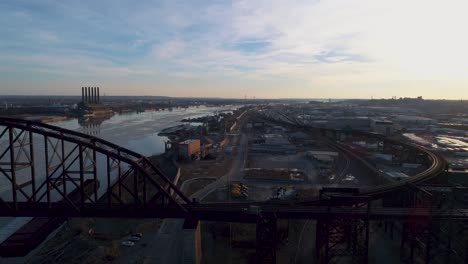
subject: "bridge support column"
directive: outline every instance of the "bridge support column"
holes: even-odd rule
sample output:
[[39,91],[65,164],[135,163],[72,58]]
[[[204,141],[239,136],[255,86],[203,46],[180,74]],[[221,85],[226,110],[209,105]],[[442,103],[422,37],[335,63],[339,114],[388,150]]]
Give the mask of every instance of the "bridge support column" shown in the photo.
[[186,219],[183,226],[182,235],[182,250],[183,250],[181,263],[190,263],[197,264],[201,263],[202,255],[202,247],[201,238],[200,221],[193,219]]
[[268,264],[276,263],[277,227],[277,219],[273,217],[264,217],[260,216],[257,221],[256,232],[256,253],[257,263]]
[[328,263],[332,260],[338,260],[338,258],[346,262],[352,260],[361,263],[368,263],[369,222],[367,220],[344,218],[340,219],[326,219],[317,221],[316,234],[316,248],[317,252],[316,252],[319,263]]
[[422,185],[418,186],[412,186],[413,199],[406,203],[408,207],[414,207],[414,211],[424,212],[427,214],[425,218],[418,217],[414,217],[410,214],[402,224],[402,228],[400,254],[400,259],[406,263],[468,263],[468,223],[460,219],[452,218],[441,219],[439,214],[453,214],[456,210],[456,205],[460,203],[459,199],[466,191],[466,187],[461,187],[430,185]]
[[432,254],[431,253],[431,241],[434,234],[433,234],[429,223],[413,222],[404,222],[403,225],[400,248],[400,258],[402,262],[407,263],[430,263]]
[[[330,197],[330,202],[329,206],[333,205],[333,197],[347,200],[348,206],[367,208],[367,215],[363,216],[356,216],[350,211],[344,210],[341,217],[317,219],[316,228],[316,254],[319,263],[330,263],[331,261],[344,262],[368,263],[369,239],[369,212],[371,204],[369,198],[364,196],[340,196],[338,195]],[[321,191],[321,197],[329,195],[332,190],[325,189]]]

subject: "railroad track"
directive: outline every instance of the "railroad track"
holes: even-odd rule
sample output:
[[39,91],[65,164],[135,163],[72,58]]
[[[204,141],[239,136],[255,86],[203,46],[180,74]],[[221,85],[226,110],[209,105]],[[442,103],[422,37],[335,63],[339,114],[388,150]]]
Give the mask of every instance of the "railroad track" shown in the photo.
[[[373,197],[377,197],[406,188],[409,185],[419,184],[434,178],[446,171],[447,167],[447,163],[441,156],[426,149],[420,146],[385,137],[383,135],[360,131],[350,130],[352,131],[346,131],[346,133],[361,135],[372,137],[387,141],[387,142],[396,144],[424,153],[429,159],[432,162],[428,169],[422,172],[397,182],[393,182],[371,187],[364,188],[360,189],[360,195],[363,195]],[[302,129],[307,132],[312,130],[325,132],[339,132],[339,130],[311,127],[306,126],[299,122],[286,122],[283,120],[278,120],[264,116],[265,119],[298,129]],[[365,166],[372,171],[377,174],[381,173],[373,166],[368,162],[354,153],[353,153],[346,148],[336,143],[329,140],[328,143],[339,149],[342,152],[344,152],[354,157]]]

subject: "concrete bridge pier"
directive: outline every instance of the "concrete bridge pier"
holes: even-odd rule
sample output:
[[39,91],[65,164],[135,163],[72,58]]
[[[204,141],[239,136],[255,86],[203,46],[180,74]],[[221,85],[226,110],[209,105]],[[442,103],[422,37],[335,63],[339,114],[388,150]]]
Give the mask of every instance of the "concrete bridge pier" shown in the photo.
[[184,223],[181,236],[182,242],[182,258],[180,262],[182,264],[200,264],[202,256],[202,249],[201,236],[200,223],[198,220],[186,219]]

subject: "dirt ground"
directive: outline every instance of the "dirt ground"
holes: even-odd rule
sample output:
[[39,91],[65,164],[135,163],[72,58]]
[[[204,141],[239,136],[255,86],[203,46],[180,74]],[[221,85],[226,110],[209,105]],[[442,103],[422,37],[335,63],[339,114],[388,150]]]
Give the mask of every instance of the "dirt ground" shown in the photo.
[[277,180],[287,181],[291,180],[290,176],[291,172],[286,170],[273,170],[264,169],[260,170],[250,170],[246,172],[245,179],[253,179],[272,180],[272,181]]
[[184,163],[180,164],[181,170],[180,183],[188,179],[198,177],[214,177],[218,178],[224,175],[228,172],[232,165],[232,160],[224,158],[221,160],[208,160],[194,161],[190,163]]
[[[141,248],[146,247],[145,238],[145,234],[153,233],[157,232],[162,221],[149,219],[142,220],[138,219],[106,219],[78,218],[68,220],[54,238],[47,241],[43,248],[34,256],[29,259],[28,263],[32,264],[53,263],[78,263],[82,264],[89,263],[114,263],[122,253],[128,254],[129,250],[136,252]],[[143,239],[135,243],[135,246],[128,248],[120,244],[132,233],[143,233]]]

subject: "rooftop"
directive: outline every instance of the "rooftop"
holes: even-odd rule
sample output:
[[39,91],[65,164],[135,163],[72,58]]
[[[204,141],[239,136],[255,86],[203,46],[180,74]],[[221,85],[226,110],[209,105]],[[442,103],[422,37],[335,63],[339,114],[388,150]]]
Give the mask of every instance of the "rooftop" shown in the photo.
[[183,141],[178,144],[187,145],[188,145],[195,142],[200,142],[200,140],[198,139],[190,139]]

